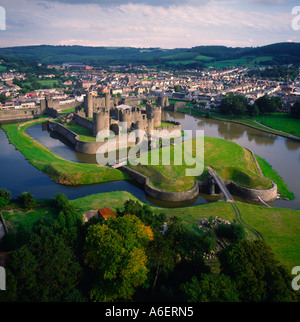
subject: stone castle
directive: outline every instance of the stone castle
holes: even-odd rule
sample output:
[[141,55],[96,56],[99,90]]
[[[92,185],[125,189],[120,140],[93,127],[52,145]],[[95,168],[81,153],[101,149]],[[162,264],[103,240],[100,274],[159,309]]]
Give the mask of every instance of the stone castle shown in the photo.
[[[99,131],[106,131],[110,130],[117,135],[122,132],[129,132],[133,130],[142,130],[149,134],[152,130],[161,126],[161,117],[163,104],[166,104],[165,98],[158,99],[152,105],[150,101],[145,104],[136,104],[139,103],[143,103],[139,100],[128,100],[128,105],[126,100],[120,100],[116,99],[112,100],[110,94],[106,94],[103,96],[93,96],[90,92],[85,96],[84,105],[84,111],[77,109],[77,114],[83,117],[91,119],[93,122],[93,135],[96,136]],[[123,123],[126,123],[125,128]],[[121,122],[123,127],[121,127]]]
[[[60,120],[57,122],[49,122],[51,131],[55,131],[70,141],[74,146],[76,151],[89,154],[95,154],[103,142],[97,141],[93,142],[81,141],[78,135],[64,126],[68,123],[74,122],[90,131],[95,138],[100,131],[103,137],[111,138],[110,143],[109,150],[114,150],[122,148],[126,143],[128,147],[136,144],[140,142],[154,147],[157,140],[181,137],[181,127],[180,123],[172,121],[164,121],[162,124],[162,109],[169,104],[167,97],[157,97],[150,99],[144,100],[137,98],[111,98],[110,94],[100,95],[95,96],[90,93],[88,93],[80,104],[70,106],[69,104],[59,105],[59,102],[50,98],[46,98],[41,105],[46,114]],[[76,111],[59,115],[59,111],[73,107]],[[114,145],[110,131],[114,133],[117,141],[117,149]],[[134,130],[135,141],[128,140],[129,134]],[[142,132],[135,132],[139,130]],[[153,130],[156,130],[154,134]]]

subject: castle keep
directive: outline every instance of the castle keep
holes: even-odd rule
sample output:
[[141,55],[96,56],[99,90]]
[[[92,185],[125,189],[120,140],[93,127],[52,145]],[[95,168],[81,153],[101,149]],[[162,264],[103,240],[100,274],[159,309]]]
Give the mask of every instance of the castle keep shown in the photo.
[[[110,94],[105,94],[105,96],[94,96],[90,93],[88,93],[85,98],[84,103],[84,111],[77,109],[77,115],[85,118],[89,118],[93,123],[93,135],[96,136],[99,131],[113,131],[117,136],[122,132],[127,132],[135,130],[142,130],[149,134],[154,128],[161,126],[161,114],[162,106],[158,104],[154,105],[148,102],[144,106],[141,104],[134,106],[123,104],[118,105],[119,101],[116,99],[112,100]],[[121,123],[126,123],[126,128],[120,128]],[[134,102],[138,104],[138,101]]]

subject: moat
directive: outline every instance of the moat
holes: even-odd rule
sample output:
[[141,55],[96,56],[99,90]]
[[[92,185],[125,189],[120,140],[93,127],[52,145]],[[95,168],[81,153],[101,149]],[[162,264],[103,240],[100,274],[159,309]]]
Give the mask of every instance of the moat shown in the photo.
[[[182,129],[195,130],[205,130],[205,136],[210,136],[224,139],[238,143],[240,145],[250,149],[270,163],[287,184],[289,188],[295,195],[295,199],[290,201],[282,200],[277,200],[270,205],[286,208],[300,209],[300,193],[297,188],[299,177],[298,177],[300,161],[300,143],[237,124],[201,118],[194,116],[166,111],[163,111],[162,119],[172,121],[177,121],[181,123]],[[74,187],[68,187],[56,184],[47,176],[30,165],[19,151],[16,151],[12,145],[8,143],[5,133],[1,129],[0,133],[1,145],[1,166],[0,170],[1,180],[1,186],[6,187],[10,190],[14,196],[24,191],[29,191],[33,193],[36,198],[50,198],[59,192],[65,193],[70,200],[90,194],[120,190],[125,190],[131,193],[142,201],[155,205],[166,207],[172,206],[165,202],[160,203],[145,196],[144,191],[138,186],[126,181],[113,182],[109,183],[86,186]],[[58,137],[51,137],[45,125],[38,124],[28,128],[25,132],[58,155],[68,160],[77,162],[96,163],[96,159],[94,155],[88,155],[76,152],[68,142]],[[216,200],[204,195],[199,195],[199,197],[192,201],[173,206],[186,206],[201,204]]]

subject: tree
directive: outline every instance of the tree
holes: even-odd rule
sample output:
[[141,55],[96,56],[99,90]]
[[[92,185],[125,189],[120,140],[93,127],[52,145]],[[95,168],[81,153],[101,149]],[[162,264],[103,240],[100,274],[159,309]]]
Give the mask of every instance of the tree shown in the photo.
[[0,190],[0,209],[8,205],[11,199],[11,195],[10,191],[6,190],[8,189],[2,188]]
[[64,227],[70,228],[75,226],[78,227],[83,224],[83,216],[79,213],[77,212],[75,207],[67,198],[64,194],[61,193],[56,195],[54,200],[57,208],[58,216],[57,220],[58,220],[60,224]]
[[256,103],[253,103],[255,104],[249,106],[249,114],[252,118],[254,116],[258,116],[260,112],[258,107]]
[[143,224],[136,216],[126,215],[125,216],[116,218],[110,218],[102,224],[98,223],[89,227],[85,247],[84,262],[96,275],[96,279],[90,294],[91,299],[98,302],[103,302],[113,301],[117,299],[130,299],[134,293],[136,287],[141,285],[146,281],[148,272],[145,248],[149,241],[153,239],[153,233],[151,229]]
[[154,268],[153,288],[155,288],[158,278],[159,274],[162,272],[165,276],[169,273],[174,269],[177,257],[176,251],[172,247],[168,239],[164,237],[164,235],[159,232],[154,234],[154,240],[150,242],[148,251],[149,261],[150,265]]
[[243,239],[246,237],[246,233],[244,228],[242,225],[235,223],[233,223],[229,225],[225,224],[219,224],[217,229],[216,232],[217,236],[222,238],[226,238],[232,242],[235,242]]
[[27,192],[23,192],[18,196],[18,200],[24,208],[28,209],[32,209],[35,205],[35,201],[33,195],[31,193]]
[[238,293],[234,284],[230,277],[223,274],[202,274],[200,281],[194,275],[191,280],[181,285],[181,288],[184,293],[185,299],[189,302],[239,302],[239,298]]
[[278,109],[282,108],[282,102],[280,97],[269,97],[268,94],[265,94],[265,95],[257,99],[255,102],[260,112],[260,113],[264,114],[265,113],[273,113],[277,111]]
[[8,203],[11,199],[11,192],[9,191],[5,188],[1,188],[0,191],[0,197],[2,197],[8,201]]
[[223,114],[228,114],[241,115],[245,114],[247,107],[247,100],[244,96],[240,95],[235,95],[231,93],[228,93],[222,100],[220,106],[220,112]]
[[296,296],[290,286],[291,278],[284,267],[277,262],[269,246],[264,241],[255,241],[244,240],[230,245],[221,251],[218,256],[221,264],[221,273],[228,275],[235,283],[241,301],[256,302],[296,301]]
[[174,86],[174,91],[177,92],[181,92],[181,87],[177,85]]
[[133,215],[139,218],[145,225],[149,226],[153,229],[159,229],[163,224],[166,219],[166,216],[162,214],[158,215],[153,214],[153,213],[149,204],[142,205],[139,201],[135,201],[130,199],[126,201],[125,200],[123,212],[119,209],[117,209],[117,216],[123,216],[128,214]]
[[78,278],[80,270],[80,266],[74,258],[73,253],[69,247],[65,244],[62,236],[53,232],[51,228],[46,225],[39,224],[38,229],[36,228],[30,239],[29,243],[11,255],[8,260],[8,267],[16,283],[16,296],[19,301],[58,301],[63,299],[64,295],[75,288],[78,282]]

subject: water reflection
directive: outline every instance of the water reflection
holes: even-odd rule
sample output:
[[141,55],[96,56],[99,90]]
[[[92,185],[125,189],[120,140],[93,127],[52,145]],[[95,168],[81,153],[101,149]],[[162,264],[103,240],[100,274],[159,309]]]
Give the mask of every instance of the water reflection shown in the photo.
[[[300,143],[241,125],[209,119],[202,118],[177,112],[163,111],[163,118],[169,120],[181,122],[183,130],[205,130],[205,136],[216,137],[226,139],[237,143],[249,149],[269,162],[272,166],[287,184],[289,189],[295,194],[295,199],[291,201],[281,200],[276,200],[271,206],[299,209],[300,207],[299,171],[300,155]],[[143,201],[148,202],[154,205],[161,206],[158,202],[146,197],[144,191],[137,187],[124,182],[113,183],[101,185],[94,185],[90,187],[78,187],[73,190],[69,187],[65,187],[55,184],[47,177],[33,167],[27,162],[22,162],[18,158],[23,157],[20,153],[14,150],[14,146],[2,143],[2,148],[0,154],[3,165],[0,171],[1,181],[1,185],[11,187],[13,192],[15,185],[24,189],[30,185],[33,185],[32,190],[39,195],[42,190],[50,191],[50,198],[52,193],[59,191],[65,191],[67,196],[71,196],[71,198],[76,198],[86,194],[90,194],[105,191],[124,190],[132,193]],[[66,159],[77,162],[96,163],[95,156],[83,154],[75,152],[71,144],[58,135],[54,135],[50,136],[44,124],[37,124],[28,128],[26,132],[58,155]],[[211,201],[208,196],[202,195],[192,205],[199,204]],[[10,160],[11,156],[11,148],[18,154],[17,160]],[[3,131],[0,131],[2,136],[5,135]],[[20,168],[18,161],[23,164]],[[11,173],[13,173],[13,180],[11,180]],[[2,142],[8,139],[4,138]],[[34,177],[43,177],[38,179]]]
[[[248,127],[232,123],[203,118],[196,116],[185,114],[185,118],[182,124],[182,129],[185,129],[188,123],[188,129],[195,129],[205,130],[205,136],[210,136],[224,139],[235,142],[244,147],[248,148],[271,164],[273,168],[283,179],[289,188],[295,195],[295,199],[290,201],[282,200],[277,200],[273,202],[272,206],[288,208],[300,209],[300,191],[299,187],[300,177],[299,165],[300,161],[300,142],[288,139]],[[180,118],[183,113],[175,112],[168,112],[169,120],[176,120]]]
[[290,151],[294,151],[299,149],[299,142],[292,140],[286,139],[285,142],[285,144],[288,150]]
[[225,123],[220,123],[218,126],[218,132],[221,137],[227,140],[240,139],[238,138],[242,137],[245,131],[245,127],[243,127],[233,123],[223,122]]

